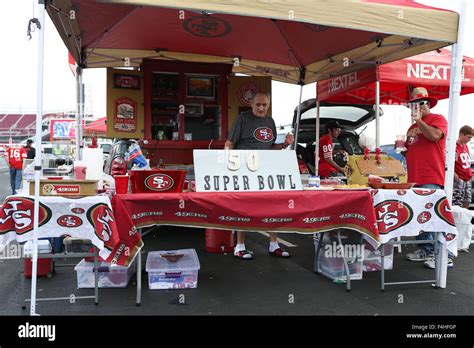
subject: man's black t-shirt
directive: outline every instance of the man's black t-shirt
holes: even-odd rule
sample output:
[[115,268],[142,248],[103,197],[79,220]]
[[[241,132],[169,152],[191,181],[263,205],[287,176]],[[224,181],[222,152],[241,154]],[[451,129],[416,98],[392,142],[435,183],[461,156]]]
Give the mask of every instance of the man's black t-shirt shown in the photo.
[[276,139],[276,128],[274,120],[268,116],[264,118],[255,116],[250,109],[239,115],[231,128],[228,140],[234,143],[234,149],[261,150],[267,150],[271,149]]
[[26,146],[24,147],[27,152],[27,156],[26,159],[34,159],[35,157],[36,152],[34,147],[33,147]]

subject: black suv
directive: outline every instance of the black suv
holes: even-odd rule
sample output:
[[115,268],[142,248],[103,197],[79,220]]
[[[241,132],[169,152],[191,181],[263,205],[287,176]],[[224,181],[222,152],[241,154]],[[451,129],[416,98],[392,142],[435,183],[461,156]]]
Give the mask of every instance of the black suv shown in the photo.
[[[325,125],[330,121],[337,121],[344,128],[337,139],[333,139],[334,151],[334,159],[339,165],[344,166],[345,164],[344,156],[338,153],[339,150],[344,150],[350,155],[359,155],[363,154],[363,150],[359,144],[359,135],[354,131],[375,119],[375,111],[373,105],[361,105],[320,102],[320,137],[327,132]],[[309,99],[301,104],[301,117],[296,148],[297,157],[304,161],[311,173],[314,174],[314,162],[316,120],[316,99]],[[296,129],[297,108],[295,108],[293,120],[293,128]],[[381,108],[380,116],[384,115]]]

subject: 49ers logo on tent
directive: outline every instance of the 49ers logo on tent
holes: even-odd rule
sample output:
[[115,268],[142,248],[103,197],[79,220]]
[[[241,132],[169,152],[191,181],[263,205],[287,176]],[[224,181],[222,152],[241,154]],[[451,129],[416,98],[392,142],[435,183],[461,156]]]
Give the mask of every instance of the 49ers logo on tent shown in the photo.
[[[33,230],[33,220],[34,200],[32,199],[21,197],[9,197],[1,207],[0,212],[0,235],[11,231],[15,231],[17,235],[23,234]],[[40,227],[48,223],[52,216],[52,210],[40,202],[39,207],[39,220],[38,222]]]
[[145,184],[150,190],[157,191],[164,191],[168,190],[173,187],[174,183],[174,180],[169,176],[165,174],[156,174],[148,176],[145,180]]
[[254,137],[258,140],[262,142],[268,142],[273,140],[273,130],[267,127],[258,127],[254,132]]
[[413,189],[413,192],[418,195],[423,196],[428,196],[433,194],[437,190],[433,189]]
[[446,197],[444,197],[439,200],[435,205],[434,210],[437,215],[443,220],[449,224],[453,226],[455,226],[455,222],[453,216],[451,212],[451,209],[448,202]]
[[83,222],[79,217],[72,215],[62,215],[64,216],[60,216],[57,220],[57,224],[63,227],[69,228],[73,228],[81,226]]
[[378,204],[374,207],[376,215],[377,224],[380,234],[386,234],[409,223],[413,217],[413,210],[406,203],[395,200],[387,200]]

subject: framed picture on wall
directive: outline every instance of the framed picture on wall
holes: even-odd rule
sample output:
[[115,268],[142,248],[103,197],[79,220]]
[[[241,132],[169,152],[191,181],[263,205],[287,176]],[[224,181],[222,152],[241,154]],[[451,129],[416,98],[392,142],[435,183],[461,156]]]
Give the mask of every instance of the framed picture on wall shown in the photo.
[[114,74],[114,86],[115,88],[134,89],[140,89],[140,77],[135,75]]

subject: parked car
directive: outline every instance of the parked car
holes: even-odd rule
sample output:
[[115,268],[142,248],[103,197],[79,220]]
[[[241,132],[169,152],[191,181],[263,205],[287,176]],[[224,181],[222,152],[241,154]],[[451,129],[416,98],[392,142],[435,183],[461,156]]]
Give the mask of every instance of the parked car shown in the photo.
[[115,139],[113,144],[112,144],[108,159],[105,163],[104,170],[105,173],[111,175],[123,175],[127,173],[127,170],[131,169],[132,165],[130,162],[125,160],[125,156],[128,149],[132,142],[131,140],[125,139]]
[[100,147],[103,151],[104,165],[104,169],[110,155],[111,150],[112,148],[112,144],[108,143],[104,143],[100,144]]
[[[327,132],[325,125],[330,121],[337,121],[344,128],[337,139],[333,139],[334,159],[339,165],[344,166],[345,162],[344,156],[338,154],[339,150],[344,150],[350,155],[363,155],[363,150],[359,143],[359,134],[354,131],[375,119],[375,111],[372,105],[354,105],[320,102],[320,137]],[[301,108],[301,118],[296,147],[296,151],[298,158],[304,161],[311,173],[314,173],[314,162],[316,118],[316,99],[310,99],[302,103]],[[296,130],[297,107],[295,108],[292,126]],[[379,115],[383,115],[382,109]]]

